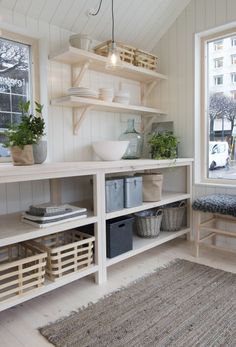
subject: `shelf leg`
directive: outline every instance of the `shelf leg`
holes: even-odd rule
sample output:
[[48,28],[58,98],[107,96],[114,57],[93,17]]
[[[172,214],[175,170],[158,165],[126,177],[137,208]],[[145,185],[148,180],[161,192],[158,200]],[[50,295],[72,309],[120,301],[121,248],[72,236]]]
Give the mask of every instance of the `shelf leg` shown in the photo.
[[94,206],[94,214],[98,217],[98,221],[95,225],[95,250],[96,248],[95,257],[95,262],[98,266],[98,272],[96,275],[95,280],[98,285],[107,281],[106,253],[106,231],[105,208],[105,174],[97,171],[97,174],[93,176],[93,184]]
[[79,86],[79,85],[83,78],[85,73],[88,69],[90,64],[90,61],[87,61],[81,68],[81,69],[78,75],[72,78],[72,85],[75,86]]
[[60,204],[61,202],[61,180],[57,178],[53,179],[50,179],[50,191],[51,203],[56,204]]
[[[87,111],[92,108],[89,106],[88,106],[78,110],[74,108],[73,111],[73,123],[74,135],[77,135],[78,133],[79,128],[81,127],[82,123],[86,116]],[[80,114],[77,113],[81,112],[80,113]]]

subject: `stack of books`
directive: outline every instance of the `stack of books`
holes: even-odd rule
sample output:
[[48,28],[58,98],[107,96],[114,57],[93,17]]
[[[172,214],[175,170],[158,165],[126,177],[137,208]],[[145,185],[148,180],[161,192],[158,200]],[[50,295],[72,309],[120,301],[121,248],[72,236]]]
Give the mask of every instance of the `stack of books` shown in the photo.
[[22,214],[22,221],[29,224],[42,228],[55,225],[69,221],[87,217],[87,209],[75,206],[68,204],[58,205],[54,205],[49,203],[47,204],[31,205],[28,210]]

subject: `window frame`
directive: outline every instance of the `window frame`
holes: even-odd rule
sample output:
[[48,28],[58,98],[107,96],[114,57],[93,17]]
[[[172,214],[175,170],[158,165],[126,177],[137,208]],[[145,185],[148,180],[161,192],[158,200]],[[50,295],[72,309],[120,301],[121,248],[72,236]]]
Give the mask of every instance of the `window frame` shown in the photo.
[[[31,62],[30,60],[31,70],[31,76],[30,74],[31,82],[31,92],[32,100],[36,100],[36,101],[40,102],[40,90],[39,57],[39,49],[38,40],[27,36],[11,32],[4,30],[1,29],[1,37],[2,39],[11,40],[20,43],[25,44],[30,46],[30,50],[31,50],[30,54]],[[5,162],[9,162],[8,163],[12,161],[11,157],[0,157],[0,164]]]
[[[219,179],[208,178],[208,158],[207,149],[209,138],[208,106],[207,102],[208,100],[208,89],[207,68],[208,62],[207,47],[207,43],[219,39],[223,39],[231,35],[236,37],[236,26],[225,30],[213,31],[213,34],[205,33],[196,34],[195,39],[195,158],[196,162],[195,171],[195,184],[223,187],[235,187],[236,179]],[[200,105],[197,105],[198,101]]]

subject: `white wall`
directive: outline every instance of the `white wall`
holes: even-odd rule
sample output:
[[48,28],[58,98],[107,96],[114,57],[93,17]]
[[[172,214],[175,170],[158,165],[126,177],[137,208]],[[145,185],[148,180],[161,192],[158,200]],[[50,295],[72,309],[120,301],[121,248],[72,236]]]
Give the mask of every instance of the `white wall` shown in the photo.
[[[0,7],[1,18],[0,21],[0,29],[3,29],[31,36],[39,39],[40,47],[40,77],[41,101],[44,105],[44,116],[47,122],[47,135],[49,155],[49,161],[68,161],[91,160],[93,156],[91,148],[91,143],[98,140],[113,139],[118,139],[119,135],[125,130],[127,119],[132,116],[111,113],[106,113],[91,111],[86,118],[81,127],[77,136],[73,135],[72,120],[72,110],[68,108],[56,107],[50,107],[50,99],[54,97],[62,96],[71,85],[71,73],[69,65],[48,61],[47,57],[49,53],[59,49],[66,45],[71,32],[59,28],[53,25],[27,17]],[[33,182],[16,184],[0,185],[0,214],[9,213],[25,209],[32,203],[38,203],[49,200],[49,186],[47,181],[43,182]],[[127,85],[128,80],[116,78],[103,74],[89,71],[85,76],[83,80],[82,85],[95,88],[112,86],[118,90],[121,83],[124,89],[129,88],[132,95],[132,102],[138,104],[140,101],[140,85],[136,82]],[[141,121],[140,116],[132,115],[136,122],[136,128],[140,130],[140,125]]]

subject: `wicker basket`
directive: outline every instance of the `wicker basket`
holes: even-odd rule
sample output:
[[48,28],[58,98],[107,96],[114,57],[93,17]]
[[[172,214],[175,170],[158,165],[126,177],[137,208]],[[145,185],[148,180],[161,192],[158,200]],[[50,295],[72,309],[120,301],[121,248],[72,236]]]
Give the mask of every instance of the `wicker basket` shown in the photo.
[[134,59],[134,65],[138,66],[152,70],[156,70],[157,68],[157,63],[158,59],[156,55],[151,54],[148,52],[137,49],[135,52]]
[[[135,52],[136,48],[133,47],[119,42],[116,42],[116,46],[119,51],[120,49],[120,59],[125,62],[132,64],[134,64],[134,60]],[[111,44],[111,40],[109,41],[107,41],[100,44],[94,48],[95,53],[106,57],[108,56],[109,50]]]
[[33,245],[38,244],[48,255],[46,269],[46,273],[49,278],[54,281],[68,274],[82,270],[89,266],[93,263],[93,250],[95,238],[94,236],[88,235],[81,232],[73,229],[47,236],[31,241]]
[[167,205],[163,210],[163,216],[161,226],[161,230],[168,231],[176,231],[180,230],[183,224],[183,221],[186,208],[186,201],[181,201],[178,206]]
[[160,208],[159,210],[155,211],[149,210],[140,212],[135,214],[136,219],[136,223],[137,235],[144,238],[151,238],[156,237],[158,236],[160,232],[160,228],[163,212]]
[[0,248],[0,300],[4,301],[13,297],[23,295],[43,285],[45,277],[45,270],[46,260],[47,254],[40,249],[41,248],[31,246],[28,242],[23,242],[23,243],[11,245],[4,247]]

